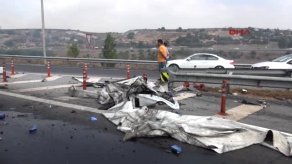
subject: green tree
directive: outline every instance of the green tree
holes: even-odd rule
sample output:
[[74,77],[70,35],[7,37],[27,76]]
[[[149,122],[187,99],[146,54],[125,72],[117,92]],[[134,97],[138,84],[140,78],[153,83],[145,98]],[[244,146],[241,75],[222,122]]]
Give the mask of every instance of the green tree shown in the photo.
[[67,56],[74,57],[75,58],[79,55],[80,51],[76,43],[73,43],[68,47]]
[[175,31],[180,32],[182,32],[183,31],[182,27],[180,27]]
[[110,33],[108,33],[106,38],[104,42],[104,47],[102,51],[103,55],[104,58],[109,59],[113,59],[117,58],[117,53],[115,47],[116,46],[115,39]]
[[127,34],[127,38],[131,40],[134,39],[135,33],[133,32],[131,32]]
[[144,53],[145,53],[143,49],[139,49],[138,53],[139,51],[139,55],[138,59],[141,60],[145,60],[146,58],[145,59]]

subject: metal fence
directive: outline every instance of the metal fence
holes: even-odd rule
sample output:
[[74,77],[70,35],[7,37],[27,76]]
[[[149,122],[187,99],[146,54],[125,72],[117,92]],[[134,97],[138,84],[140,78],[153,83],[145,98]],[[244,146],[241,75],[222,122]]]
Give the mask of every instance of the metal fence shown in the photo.
[[[251,75],[245,74],[245,75],[223,74],[205,73],[189,72],[183,71],[175,72],[170,71],[172,70],[167,70],[170,77],[169,83],[170,85],[176,82],[188,82],[203,83],[218,84],[222,84],[223,79],[224,80],[228,80],[229,85],[249,86],[256,87],[280,88],[290,89],[292,89],[292,78],[290,77],[283,77],[261,76]],[[268,70],[263,70],[266,71]]]

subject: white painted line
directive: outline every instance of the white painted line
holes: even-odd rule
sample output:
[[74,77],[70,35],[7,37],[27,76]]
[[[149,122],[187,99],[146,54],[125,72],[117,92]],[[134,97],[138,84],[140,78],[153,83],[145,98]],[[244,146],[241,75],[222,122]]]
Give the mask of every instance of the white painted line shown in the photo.
[[49,90],[54,89],[65,88],[69,87],[68,88],[72,86],[76,86],[77,87],[81,85],[77,84],[79,85],[73,84],[68,84],[64,85],[50,86],[49,86],[34,88],[28,88],[24,89],[14,90],[12,91],[19,92],[32,92],[36,91]]
[[197,96],[195,95],[197,94],[186,92],[182,93],[180,93],[175,97],[173,97],[175,98],[173,99],[178,101],[193,97]]
[[29,80],[25,81],[20,81],[8,82],[4,82],[0,83],[0,85],[3,84],[9,84],[9,85],[13,84],[17,84],[30,83],[41,82],[41,80]]
[[32,96],[18,94],[16,93],[7,92],[3,91],[0,91],[0,95],[2,95],[14,97],[23,99],[33,101],[49,104],[51,105],[63,107],[72,109],[86,111],[96,113],[106,113],[107,111],[96,109],[98,108],[95,108],[84,106],[73,104],[66,103],[52,100],[45,99]]
[[229,115],[225,116],[221,116],[227,119],[234,120],[234,121],[238,121],[250,115],[263,109],[263,107],[259,105],[251,105],[244,104],[240,105],[236,107],[226,111],[226,113]]
[[13,75],[10,77],[14,79],[19,78],[27,75],[29,74],[15,74],[17,75]]
[[[0,85],[3,84],[9,84],[7,85],[17,84],[32,83],[40,82],[44,79],[40,80],[34,80],[20,81],[8,82],[4,82],[0,83]],[[62,77],[63,76],[53,76],[45,79],[48,81],[53,81],[58,79]]]
[[57,97],[53,99],[66,101],[72,100],[75,100],[79,98],[76,97],[66,96],[60,96],[62,97]]
[[52,77],[47,77],[46,80],[49,81],[54,81],[62,77],[63,76],[50,76]]

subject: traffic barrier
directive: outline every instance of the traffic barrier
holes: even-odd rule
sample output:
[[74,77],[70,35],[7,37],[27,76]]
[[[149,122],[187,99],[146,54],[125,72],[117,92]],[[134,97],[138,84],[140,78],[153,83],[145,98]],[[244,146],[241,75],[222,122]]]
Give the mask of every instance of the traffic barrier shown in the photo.
[[14,61],[15,60],[11,59],[11,76],[15,75],[15,70]]
[[87,88],[87,81],[86,83],[87,77],[88,67],[86,63],[84,63],[83,68],[83,90],[86,90]]
[[144,81],[147,83],[148,77],[146,76],[148,75],[144,73],[143,76]]
[[190,81],[194,81],[198,83],[211,84],[222,84],[222,80],[228,80],[228,84],[231,86],[234,85],[243,86],[264,87],[273,88],[277,88],[292,89],[292,78],[290,77],[282,77],[264,76],[244,75],[222,74],[199,73],[187,72],[186,71],[180,72],[174,72],[170,70],[167,70],[170,77],[169,82],[169,86],[174,85],[171,83]]
[[228,115],[226,112],[226,102],[227,94],[228,82],[227,80],[223,80],[222,84],[222,88],[221,101],[221,108],[219,113],[217,114],[224,116]]
[[130,71],[130,65],[128,63],[127,68],[127,79],[130,79],[131,78]]
[[3,82],[7,82],[6,69],[6,64],[4,62],[3,67]]
[[206,90],[205,89],[205,84],[202,83],[200,84],[194,82],[193,85],[194,88],[200,91]]
[[47,77],[51,77],[51,70],[50,61],[48,61],[47,64]]
[[185,87],[183,88],[189,89],[190,85],[188,81],[185,81],[183,85]]

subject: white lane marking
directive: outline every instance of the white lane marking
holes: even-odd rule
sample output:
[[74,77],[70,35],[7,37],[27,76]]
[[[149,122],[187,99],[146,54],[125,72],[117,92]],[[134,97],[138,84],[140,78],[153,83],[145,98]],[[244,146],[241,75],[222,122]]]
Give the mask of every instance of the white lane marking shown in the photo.
[[221,117],[225,117],[224,118],[236,121],[238,121],[250,115],[263,109],[263,106],[257,105],[251,105],[244,104],[240,105],[236,107],[226,111],[226,113],[229,115],[225,116],[221,116]]
[[[6,84],[10,85],[14,84],[18,84],[31,83],[41,82],[43,79],[39,80],[34,80],[20,81],[8,82],[4,82],[0,83],[0,85]],[[63,76],[53,76],[51,77],[44,78],[48,81],[53,81],[58,79],[62,77]]]
[[73,109],[85,111],[96,113],[106,113],[107,111],[96,109],[98,108],[95,108],[84,106],[73,104],[66,103],[53,100],[50,100],[36,97],[32,96],[25,95],[14,93],[2,91],[0,91],[0,95],[2,95],[14,97],[23,99],[33,101],[44,103],[57,106]]
[[65,96],[59,96],[61,97],[57,97],[53,99],[59,100],[66,101],[79,99],[77,97]]
[[13,84],[17,84],[30,83],[41,82],[41,80],[29,80],[25,81],[20,81],[8,82],[4,82],[0,83],[0,85],[3,84],[9,84],[9,85]]
[[13,79],[22,77],[27,75],[29,74],[15,74],[17,75],[12,75],[11,78],[13,78]]
[[13,91],[18,92],[31,92],[38,91],[47,90],[56,89],[69,87],[74,86],[76,86],[77,87],[81,85],[77,84],[79,85],[73,84],[67,84],[65,85],[49,86],[42,87],[32,88],[21,89],[17,90],[13,90]]
[[63,76],[52,76],[50,77],[46,77],[46,80],[49,81],[54,81],[62,77]]
[[175,97],[173,98],[178,101],[193,97],[194,97],[197,95],[193,93],[183,92],[185,93],[180,93]]

